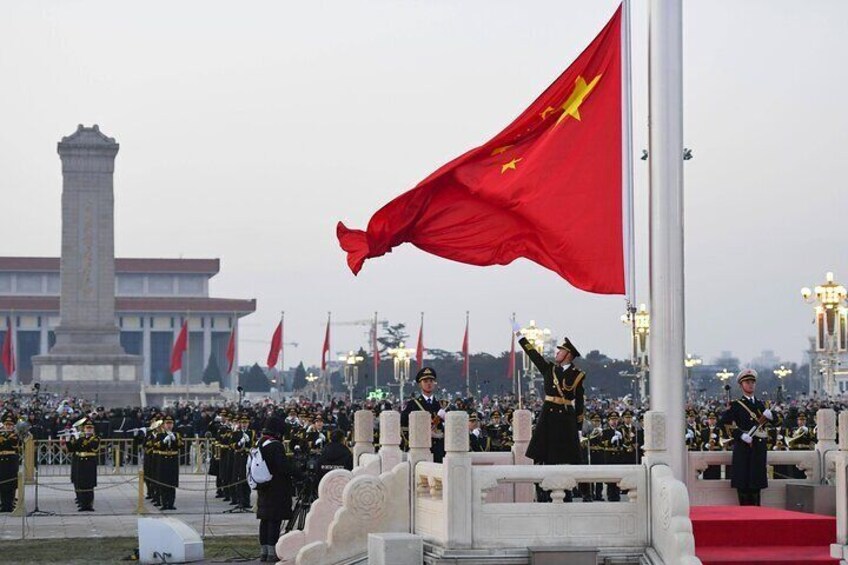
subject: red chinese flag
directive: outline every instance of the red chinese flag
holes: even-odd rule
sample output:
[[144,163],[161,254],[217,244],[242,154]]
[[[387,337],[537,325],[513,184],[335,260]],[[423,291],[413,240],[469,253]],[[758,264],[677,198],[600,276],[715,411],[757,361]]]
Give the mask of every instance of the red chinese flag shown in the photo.
[[13,342],[13,331],[10,319],[7,319],[7,327],[2,348],[2,363],[7,377],[11,379],[16,369]]
[[414,188],[391,201],[373,215],[366,231],[349,229],[339,221],[336,233],[351,270],[357,275],[366,259],[382,256],[406,241],[425,251],[455,261],[479,266],[504,265],[523,257],[556,272],[577,288],[596,293],[621,294],[625,291],[623,197],[621,11],[620,7],[598,36],[563,74],[505,130],[483,145],[469,151],[438,169]]
[[275,367],[282,349],[283,329],[281,320],[273,333],[269,352],[267,360],[267,366],[270,368]]
[[179,334],[174,344],[171,356],[170,369],[171,373],[174,373],[182,369],[182,359],[183,355],[187,349],[188,342],[187,327],[187,322],[184,322],[182,326]]
[[228,361],[228,365],[227,374],[230,374],[234,365],[236,348],[236,329],[237,328],[233,327],[228,343],[226,353],[226,357]]
[[423,320],[419,330],[416,352],[416,360],[418,368],[421,369],[423,366],[424,349],[423,338]]
[[468,376],[469,366],[469,328],[467,320],[462,346],[463,362],[462,375]]
[[325,338],[322,350],[321,371],[326,371],[329,359],[330,345],[330,323],[329,318],[327,324],[325,334]]

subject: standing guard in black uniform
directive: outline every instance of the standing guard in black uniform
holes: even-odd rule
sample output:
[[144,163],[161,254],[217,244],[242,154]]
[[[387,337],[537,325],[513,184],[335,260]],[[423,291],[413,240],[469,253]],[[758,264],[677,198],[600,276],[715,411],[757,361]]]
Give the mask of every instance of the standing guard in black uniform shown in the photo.
[[157,464],[158,458],[155,447],[156,439],[156,430],[162,421],[157,419],[157,415],[153,414],[150,423],[147,429],[142,428],[143,438],[143,469],[147,491],[146,498],[152,501],[153,504],[157,506],[160,504],[159,489],[157,474]]
[[469,431],[469,450],[473,452],[479,452],[488,451],[489,443],[489,438],[483,436],[479,423],[479,415],[475,410],[469,413],[468,427]]
[[[581,455],[578,431],[582,428],[584,416],[584,385],[585,373],[573,365],[572,361],[581,355],[567,337],[557,347],[557,352],[553,363],[547,361],[521,333],[517,323],[512,324],[520,345],[543,376],[545,397],[541,412],[525,455],[538,465],[581,464]],[[585,502],[592,502],[589,483],[579,485]],[[537,497],[541,501],[550,501],[550,495],[537,487]],[[566,492],[565,501],[569,503],[572,499],[571,492]]]
[[250,419],[249,414],[245,413],[240,416],[238,421],[239,429],[235,431],[234,436],[236,440],[233,450],[234,456],[234,482],[240,483],[235,485],[234,489],[235,495],[235,505],[242,509],[250,509],[250,485],[246,482],[247,476],[246,468],[250,449],[255,445],[257,437],[255,431],[250,428]]
[[431,449],[434,462],[442,463],[444,455],[444,426],[445,412],[440,403],[434,396],[434,392],[437,380],[436,371],[429,367],[423,367],[416,375],[416,381],[421,389],[421,394],[408,400],[401,413],[401,428],[407,447],[408,440],[409,414],[414,411],[421,410],[429,412],[431,416],[431,436],[432,440]]
[[82,423],[83,433],[78,437],[73,437],[65,443],[64,437],[61,442],[66,445],[67,449],[72,455],[76,468],[74,483],[79,511],[93,511],[94,490],[97,485],[97,468],[100,449],[100,438],[96,436],[94,423],[88,418]]
[[698,416],[697,410],[689,409],[686,414],[687,419],[686,423],[685,436],[686,445],[688,451],[700,451],[701,449],[700,443],[701,429],[697,420]]
[[[717,425],[717,414],[713,411],[709,411],[707,419],[707,425],[701,429],[700,443],[702,451],[721,451],[727,437],[722,427]],[[721,479],[721,465],[708,465],[701,476],[705,480],[716,480]]]
[[490,451],[499,452],[505,452],[510,451],[511,443],[511,436],[508,424],[502,422],[501,415],[499,410],[492,410],[490,423],[486,426],[485,431],[490,443]]
[[168,414],[164,419],[161,430],[156,436],[154,451],[157,455],[156,480],[160,483],[158,491],[161,510],[175,510],[174,504],[175,500],[175,490],[179,485],[179,453],[183,443],[182,437],[174,429],[174,418]]
[[15,430],[15,418],[13,414],[7,412],[3,417],[3,428],[0,432],[0,513],[12,512],[15,505],[19,466],[19,454],[21,447],[21,441]]
[[[620,414],[614,410],[608,413],[607,419],[608,427],[604,430],[602,435],[606,453],[606,464],[620,464],[624,463],[624,450],[623,445],[624,439],[624,435],[619,427]],[[607,493],[607,501],[613,502],[617,502],[621,500],[621,490],[617,483],[606,483]]]
[[730,404],[729,409],[722,414],[721,422],[731,433],[735,441],[732,458],[733,472],[731,487],[737,489],[739,505],[760,505],[761,489],[767,488],[768,481],[767,474],[766,425],[776,417],[761,400],[755,398],[757,372],[751,369],[746,369],[741,371],[737,377],[737,382],[742,389],[743,396]]
[[218,455],[219,459],[218,474],[216,481],[216,485],[220,491],[221,497],[224,501],[230,501],[232,498],[232,488],[229,486],[231,482],[232,460],[232,429],[229,419],[229,414],[226,409],[222,409],[220,416],[221,420],[217,435],[216,444],[218,448]]
[[[591,426],[587,434],[583,437],[581,441],[584,446],[585,459],[588,464],[593,465],[601,465],[606,464],[606,450],[604,445],[602,419],[599,413],[592,413],[589,418]],[[596,501],[603,501],[603,482],[590,483],[590,493]]]
[[[790,451],[805,450],[815,450],[816,440],[815,433],[807,425],[807,416],[805,412],[799,411],[796,420],[797,426],[793,428],[785,428],[785,441]],[[793,464],[786,467],[786,478],[802,479],[806,479],[806,473]],[[777,475],[777,466],[775,466],[775,475]]]

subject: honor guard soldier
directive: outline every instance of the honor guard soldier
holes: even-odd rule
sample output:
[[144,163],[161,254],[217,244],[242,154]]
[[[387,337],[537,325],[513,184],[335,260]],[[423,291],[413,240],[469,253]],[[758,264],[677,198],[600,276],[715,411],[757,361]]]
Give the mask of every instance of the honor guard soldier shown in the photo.
[[216,483],[219,493],[215,496],[221,498],[225,501],[230,501],[232,497],[230,484],[231,482],[232,460],[231,455],[232,429],[229,420],[229,414],[226,409],[222,409],[220,414],[221,420],[217,435],[216,444],[218,449],[219,467]]
[[21,441],[15,430],[15,416],[7,411],[2,420],[2,431],[0,431],[0,513],[12,512],[15,505],[19,465],[19,454],[21,447]]
[[494,452],[503,452],[510,451],[511,445],[511,439],[509,431],[509,425],[501,421],[501,412],[495,409],[491,414],[491,422],[486,426],[485,430],[490,442],[490,450]]
[[686,423],[685,438],[688,451],[701,451],[700,440],[700,436],[701,434],[700,427],[697,421],[698,413],[692,409],[688,409],[686,415],[687,420]]
[[619,427],[623,435],[622,448],[622,463],[629,464],[639,464],[639,452],[638,431],[636,427],[633,423],[633,412],[629,409],[625,409],[622,413],[622,421]]
[[235,473],[234,482],[239,483],[234,486],[234,491],[236,495],[234,504],[242,509],[246,509],[250,508],[250,487],[246,480],[247,478],[247,464],[249,452],[256,442],[256,432],[250,428],[250,419],[247,414],[243,414],[238,419],[239,428],[234,434],[237,439],[234,449],[234,469]]
[[[573,360],[580,356],[579,352],[567,337],[558,345],[554,362],[547,361],[521,333],[518,324],[513,321],[513,329],[523,350],[544,377],[544,401],[541,412],[527,449],[526,455],[538,465],[581,464],[581,456],[578,431],[582,428],[584,416],[584,387],[585,373],[574,366]],[[583,491],[583,502],[592,502],[592,497],[587,483],[579,485]],[[537,497],[541,500],[550,501],[550,494],[537,489]],[[571,492],[566,492],[565,502],[569,502],[572,498]]]
[[147,491],[146,498],[152,501],[153,505],[159,505],[159,498],[158,494],[159,488],[156,477],[157,463],[157,455],[155,454],[156,428],[162,423],[154,413],[146,429],[142,428],[143,438],[143,469]]
[[431,450],[434,462],[441,463],[444,456],[444,420],[446,416],[445,410],[434,395],[437,379],[436,371],[429,367],[423,367],[416,375],[416,381],[419,386],[421,394],[408,400],[401,413],[401,424],[402,432],[406,439],[406,444],[408,445],[409,414],[414,411],[422,410],[431,413]]
[[315,416],[312,424],[305,432],[304,437],[307,448],[310,453],[320,453],[325,445],[327,444],[327,437],[323,418],[320,414]]
[[[606,464],[622,464],[624,461],[624,435],[619,427],[620,416],[618,412],[613,410],[608,413],[607,418],[608,427],[603,432],[603,442],[606,449]],[[617,502],[621,500],[621,491],[617,483],[606,483],[607,491],[607,501],[613,502]]]
[[776,417],[769,408],[760,400],[755,397],[757,374],[753,369],[745,369],[738,374],[737,381],[743,392],[742,397],[731,403],[727,411],[722,415],[721,424],[725,426],[734,427],[731,436],[735,439],[732,458],[733,472],[731,487],[737,489],[739,504],[743,506],[750,505],[760,506],[761,490],[768,487],[767,472],[766,426]]
[[[790,451],[809,450],[815,450],[816,438],[812,429],[807,426],[807,414],[801,410],[796,417],[797,426],[793,428],[786,428],[785,433],[786,443]],[[806,478],[805,472],[796,466],[787,466],[786,472],[787,478],[802,479]]]
[[175,500],[175,490],[179,485],[179,451],[183,444],[182,436],[174,430],[174,419],[170,414],[164,417],[161,430],[157,433],[154,448],[157,458],[157,464],[156,479],[159,484],[159,500],[162,510],[175,510],[174,504]]
[[76,471],[74,479],[74,485],[79,511],[93,511],[94,490],[97,485],[97,469],[100,446],[100,438],[96,436],[94,423],[87,417],[82,424],[82,434],[67,441],[66,446],[73,459],[72,464],[76,464]]
[[468,425],[469,435],[469,450],[473,452],[479,452],[488,451],[489,443],[489,439],[483,435],[480,428],[479,415],[475,410],[469,413]]
[[[590,422],[590,428],[585,436],[581,440],[585,447],[584,451],[587,463],[591,465],[602,465],[606,463],[606,450],[604,445],[602,419],[599,413],[592,413],[589,418]],[[590,485],[591,494],[596,501],[603,501],[603,483],[598,482]]]
[[[727,436],[723,428],[717,425],[717,414],[713,411],[709,411],[707,418],[707,425],[701,429],[700,441],[701,451],[722,451],[724,442],[726,443]],[[702,477],[705,480],[714,480],[721,479],[721,465],[709,465],[704,471]]]

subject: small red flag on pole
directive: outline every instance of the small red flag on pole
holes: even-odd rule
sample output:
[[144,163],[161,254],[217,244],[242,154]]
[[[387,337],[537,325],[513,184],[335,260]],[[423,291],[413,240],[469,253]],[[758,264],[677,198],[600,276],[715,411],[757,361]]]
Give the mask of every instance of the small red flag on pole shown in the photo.
[[8,379],[12,379],[16,369],[13,341],[13,331],[11,321],[11,317],[7,317],[7,328],[4,339],[2,349],[2,362]]
[[280,353],[282,349],[283,329],[282,321],[280,321],[273,333],[269,352],[267,360],[267,366],[271,368],[276,366]]
[[421,314],[421,323],[420,325],[416,351],[416,360],[419,370],[423,367],[424,348],[423,337],[423,311]]
[[187,349],[188,344],[187,325],[187,319],[182,325],[180,332],[174,344],[171,356],[170,368],[171,374],[181,370],[182,370],[182,359],[183,355]]
[[232,371],[233,366],[235,361],[236,343],[236,327],[234,326],[231,331],[231,334],[229,339],[226,353],[226,357],[228,361],[227,375],[229,375]]
[[322,350],[321,370],[326,371],[329,360],[330,344],[330,313],[328,313],[328,317],[326,329],[324,342]]
[[466,393],[470,396],[470,376],[469,353],[469,312],[466,312],[466,327],[462,346],[463,362],[463,373],[466,379]]

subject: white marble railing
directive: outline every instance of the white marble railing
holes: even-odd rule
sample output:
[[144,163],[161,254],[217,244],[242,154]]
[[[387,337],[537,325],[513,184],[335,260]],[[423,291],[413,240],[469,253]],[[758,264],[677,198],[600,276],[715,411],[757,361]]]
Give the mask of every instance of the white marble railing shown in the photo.
[[[477,466],[472,468],[472,487],[468,493],[472,499],[473,548],[489,548],[540,545],[563,545],[574,547],[638,548],[648,544],[646,473],[645,467],[640,465],[552,466],[521,466]],[[628,492],[624,502],[614,503],[603,502],[563,504],[565,493],[580,484],[593,482],[615,483]],[[534,483],[551,492],[552,503],[493,501],[489,499],[489,493],[508,484],[517,485]]]
[[839,440],[838,451],[834,452],[832,456],[836,489],[836,543],[831,545],[831,557],[839,559],[842,564],[848,562],[848,412],[844,411],[839,414],[838,426],[839,432]]
[[[675,479],[669,467],[665,465],[656,465],[650,468],[652,494],[650,502],[651,546],[646,551],[651,562],[662,562],[669,565],[701,565],[701,561],[695,556],[695,542],[689,512],[689,500],[686,487],[683,483]],[[658,555],[659,559],[655,559],[654,553]]]
[[443,467],[442,463],[420,462],[416,465],[414,472],[413,511],[413,531],[437,543],[444,543],[447,538],[443,490]]
[[[704,480],[698,476],[710,465],[727,466],[732,464],[732,453],[719,451],[708,452],[688,452],[688,472],[686,484],[692,506],[719,505],[734,505],[738,504],[736,491],[730,487],[731,481],[726,479]],[[785,508],[787,484],[797,483],[820,484],[822,476],[822,466],[819,453],[813,450],[807,451],[768,451],[768,465],[793,465],[805,471],[806,479],[769,479],[768,488],[762,491],[762,505],[779,508]]]

